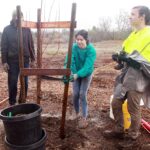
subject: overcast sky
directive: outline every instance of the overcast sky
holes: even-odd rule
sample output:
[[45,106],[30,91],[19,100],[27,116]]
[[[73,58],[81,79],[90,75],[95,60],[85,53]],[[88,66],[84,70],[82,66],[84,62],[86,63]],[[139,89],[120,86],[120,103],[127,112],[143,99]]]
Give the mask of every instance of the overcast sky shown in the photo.
[[25,20],[36,21],[37,17],[37,9],[41,7],[41,1],[43,1],[42,5],[42,15],[43,21],[69,21],[71,17],[71,6],[74,1],[77,5],[76,22],[77,20],[77,29],[79,29],[83,28],[90,29],[93,25],[97,26],[101,17],[105,17],[109,16],[113,18],[114,17],[122,10],[126,11],[130,13],[130,11],[133,6],[140,5],[145,5],[149,7],[150,9],[150,0],[1,0],[0,11],[0,16],[1,20],[0,27],[0,31],[2,31],[5,26],[9,24],[11,17],[12,11],[17,8],[15,7],[20,4],[23,14],[24,12],[24,16]]

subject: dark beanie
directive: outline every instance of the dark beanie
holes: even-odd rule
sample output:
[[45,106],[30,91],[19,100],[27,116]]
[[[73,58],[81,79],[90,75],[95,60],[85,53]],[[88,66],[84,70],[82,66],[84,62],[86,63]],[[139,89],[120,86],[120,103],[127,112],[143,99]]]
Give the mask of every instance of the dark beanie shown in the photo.
[[76,38],[79,34],[80,35],[86,40],[87,44],[89,43],[88,34],[89,33],[85,30],[80,30],[80,32],[79,30],[75,36]]

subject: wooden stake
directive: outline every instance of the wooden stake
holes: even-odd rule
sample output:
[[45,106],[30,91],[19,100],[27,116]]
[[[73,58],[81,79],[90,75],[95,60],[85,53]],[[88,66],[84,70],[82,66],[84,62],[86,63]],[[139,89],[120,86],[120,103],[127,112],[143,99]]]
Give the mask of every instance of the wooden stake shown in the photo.
[[[18,41],[19,57],[19,66],[20,70],[22,68],[24,68],[24,57],[23,42],[22,30],[21,21],[21,16],[22,18],[21,13],[21,7],[19,6],[17,6],[17,14],[18,22],[17,26],[18,34]],[[21,73],[20,75],[20,86],[21,84],[20,89],[20,94],[21,98],[20,96],[20,101],[18,102],[23,103],[27,102],[26,101],[25,96],[25,84],[24,77]]]
[[[76,11],[76,3],[73,3],[72,6],[71,21],[69,41],[68,51],[68,55],[67,68],[70,68],[71,63],[72,51],[73,38],[74,34],[75,21]],[[60,131],[60,136],[62,139],[65,138],[65,128],[64,130],[65,125],[66,111],[67,107],[68,91],[69,87],[69,83],[66,83],[64,89],[63,101],[62,112],[62,117]],[[67,76],[68,78],[70,77],[68,76]]]
[[[38,9],[37,12],[38,17],[37,20],[37,67],[40,68],[42,67],[42,47],[41,32],[41,9]],[[37,104],[40,104],[40,101],[41,97],[40,99],[41,89],[41,80],[40,76],[37,76]]]

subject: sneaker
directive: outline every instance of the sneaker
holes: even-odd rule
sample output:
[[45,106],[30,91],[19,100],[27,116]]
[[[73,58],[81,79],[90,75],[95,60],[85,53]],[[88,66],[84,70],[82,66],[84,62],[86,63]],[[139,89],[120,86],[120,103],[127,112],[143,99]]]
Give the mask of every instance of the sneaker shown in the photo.
[[73,100],[72,99],[70,100],[69,98],[69,103],[72,107],[73,105]]
[[135,140],[142,134],[139,132],[127,132],[125,135],[126,140],[127,139],[131,138],[131,139]]
[[143,144],[142,146],[142,150],[150,150],[150,144]]
[[79,118],[78,126],[80,129],[84,129],[87,128],[88,124],[87,120],[85,118],[81,118],[80,120]]
[[124,137],[124,132],[112,130],[106,130],[103,132],[103,136],[106,138],[114,138],[123,139]]
[[80,117],[80,115],[75,113],[73,113],[69,118],[70,120],[74,120],[78,121]]

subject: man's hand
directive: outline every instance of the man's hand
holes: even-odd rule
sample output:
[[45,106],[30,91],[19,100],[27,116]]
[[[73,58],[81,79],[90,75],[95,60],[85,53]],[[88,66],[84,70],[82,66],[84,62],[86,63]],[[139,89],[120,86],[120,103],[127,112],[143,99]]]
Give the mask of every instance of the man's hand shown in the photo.
[[8,72],[9,68],[9,65],[6,63],[5,63],[1,66],[3,66],[3,70],[6,72]]

